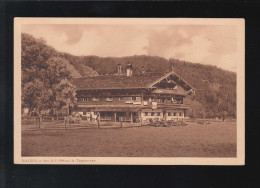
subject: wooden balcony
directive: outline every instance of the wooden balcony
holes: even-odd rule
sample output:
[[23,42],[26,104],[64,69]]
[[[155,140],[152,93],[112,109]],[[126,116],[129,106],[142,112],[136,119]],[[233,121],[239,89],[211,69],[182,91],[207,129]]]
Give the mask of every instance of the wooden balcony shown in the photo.
[[181,109],[179,108],[184,109],[188,109],[189,107],[190,106],[186,104],[182,104],[168,103],[158,103],[157,106],[157,108],[172,108],[170,109],[175,108]]
[[172,109],[176,108],[180,109],[188,109],[189,107],[190,106],[185,104],[167,103],[163,103],[155,102],[149,103],[151,102],[144,101],[140,104],[131,103],[127,103],[124,101],[119,101],[105,102],[101,101],[93,102],[87,101],[89,102],[78,102],[78,107],[83,108],[112,108],[110,109],[117,108],[134,108],[132,109],[139,108],[150,108],[154,109],[158,108],[163,109]]

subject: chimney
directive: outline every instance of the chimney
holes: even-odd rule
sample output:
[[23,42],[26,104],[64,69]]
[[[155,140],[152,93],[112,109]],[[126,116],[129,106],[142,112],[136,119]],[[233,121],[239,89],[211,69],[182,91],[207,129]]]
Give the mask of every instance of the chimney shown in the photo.
[[122,73],[122,65],[120,64],[118,64],[118,75],[121,75]]
[[127,64],[127,76],[132,76],[132,64]]

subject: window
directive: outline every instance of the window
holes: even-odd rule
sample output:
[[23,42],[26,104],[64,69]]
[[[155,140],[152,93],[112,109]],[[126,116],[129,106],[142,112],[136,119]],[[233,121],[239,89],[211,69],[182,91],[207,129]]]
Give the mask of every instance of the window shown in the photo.
[[182,113],[180,111],[179,116],[182,116]]
[[158,111],[157,116],[160,116],[160,112],[159,113]]
[[153,112],[151,112],[151,116],[154,116],[155,113]]
[[136,98],[135,95],[134,97],[133,95],[132,100],[134,100],[135,102]]
[[174,112],[174,116],[178,115],[176,114],[178,113]]
[[145,112],[145,116],[148,116],[148,112]]
[[88,98],[83,98],[82,102],[83,101],[88,101]]
[[94,112],[94,115],[97,115],[97,112]]
[[172,116],[172,113],[168,112],[168,116]]
[[86,115],[86,111],[85,112],[84,110],[83,115]]

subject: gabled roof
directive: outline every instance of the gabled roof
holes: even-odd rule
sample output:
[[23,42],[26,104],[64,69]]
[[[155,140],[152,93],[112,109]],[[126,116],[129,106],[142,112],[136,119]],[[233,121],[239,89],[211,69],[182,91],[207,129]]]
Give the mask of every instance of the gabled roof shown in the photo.
[[[172,74],[176,76],[175,72],[172,71],[168,73],[162,72],[155,72],[145,73],[133,74],[132,76],[120,75],[103,75],[80,78],[77,78],[73,81],[76,86],[78,90],[86,90],[117,89],[131,89],[136,88],[134,89],[143,88],[155,88],[155,86],[154,85]],[[193,88],[185,81],[179,77],[181,81],[182,81],[187,84],[190,88],[191,89]]]
[[183,89],[189,90],[187,91],[196,89],[192,86],[192,85],[182,78],[176,73],[174,71],[170,71],[172,72],[169,72],[165,74],[161,77],[150,84],[150,86],[153,86],[159,82],[172,75],[177,78],[178,78],[178,81],[176,82],[178,82],[185,86],[185,88]]

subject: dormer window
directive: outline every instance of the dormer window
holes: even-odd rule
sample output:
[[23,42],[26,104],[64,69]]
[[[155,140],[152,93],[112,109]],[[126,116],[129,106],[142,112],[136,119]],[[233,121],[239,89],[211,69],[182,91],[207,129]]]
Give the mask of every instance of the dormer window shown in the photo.
[[95,101],[99,101],[99,98],[92,98],[92,101],[97,102]]

